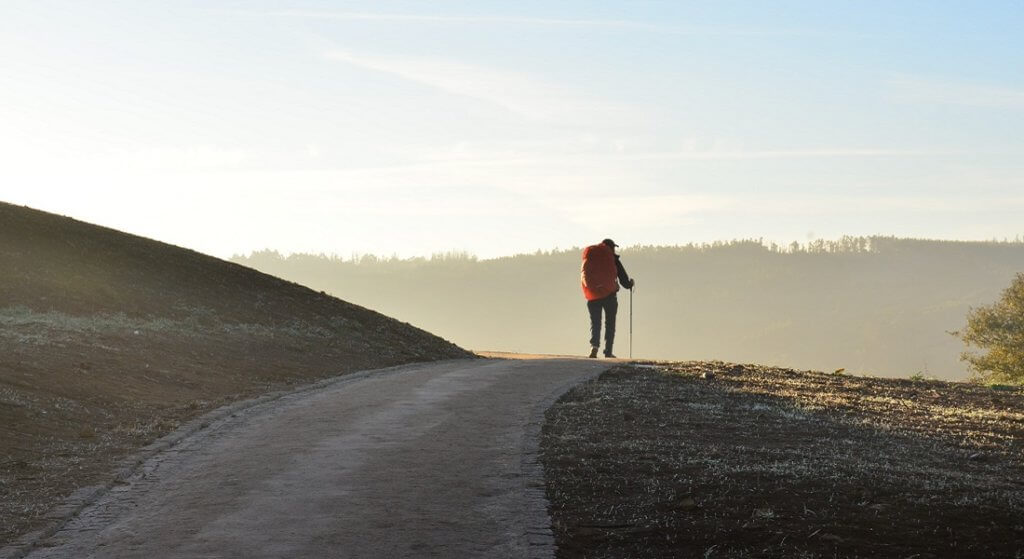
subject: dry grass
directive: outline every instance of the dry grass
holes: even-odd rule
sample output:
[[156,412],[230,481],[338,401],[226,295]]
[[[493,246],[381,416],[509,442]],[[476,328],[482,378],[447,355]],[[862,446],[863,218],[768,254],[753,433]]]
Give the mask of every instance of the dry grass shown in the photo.
[[1024,552],[1024,395],[970,384],[854,377],[719,363],[675,363],[652,368],[620,367],[569,393],[548,413],[542,446],[551,510],[561,557],[1011,557]]

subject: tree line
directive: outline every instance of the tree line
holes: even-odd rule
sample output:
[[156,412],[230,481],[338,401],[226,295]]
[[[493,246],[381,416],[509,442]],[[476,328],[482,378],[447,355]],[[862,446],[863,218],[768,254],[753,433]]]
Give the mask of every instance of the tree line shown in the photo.
[[[969,369],[960,359],[964,342],[949,333],[964,329],[969,311],[991,303],[1024,267],[1024,244],[1020,241],[960,242],[874,236],[819,240],[782,246],[755,239],[673,246],[637,246],[620,248],[623,263],[638,283],[630,307],[629,292],[620,292],[618,355],[627,355],[630,344],[628,318],[633,313],[633,357],[674,360],[715,359],[890,376],[921,375],[947,379],[966,378]],[[580,246],[493,259],[480,259],[463,252],[440,253],[424,258],[295,254],[285,256],[270,249],[233,257],[234,261],[374,309],[433,332],[467,348],[580,355],[588,350],[588,318],[579,286]]]

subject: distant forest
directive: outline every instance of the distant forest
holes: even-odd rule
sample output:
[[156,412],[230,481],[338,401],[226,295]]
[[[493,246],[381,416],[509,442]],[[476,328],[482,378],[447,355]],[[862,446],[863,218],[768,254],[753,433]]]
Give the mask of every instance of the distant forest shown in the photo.
[[[964,344],[948,332],[963,328],[968,308],[993,303],[1017,272],[1024,271],[1024,242],[961,242],[872,237],[846,237],[781,246],[748,240],[681,246],[637,246],[619,249],[625,267],[638,283],[633,298],[633,357],[671,360],[714,359],[830,371],[842,368],[849,373],[904,377],[917,374],[944,379],[966,379],[966,366],[958,359]],[[269,250],[233,257],[233,261],[373,309],[425,329],[470,349],[581,355],[588,351],[589,321],[579,285],[580,248],[484,260],[462,253],[439,254],[429,258],[400,259],[371,256],[341,257],[303,254],[285,256]],[[630,293],[621,292],[616,352],[621,358],[629,354]]]

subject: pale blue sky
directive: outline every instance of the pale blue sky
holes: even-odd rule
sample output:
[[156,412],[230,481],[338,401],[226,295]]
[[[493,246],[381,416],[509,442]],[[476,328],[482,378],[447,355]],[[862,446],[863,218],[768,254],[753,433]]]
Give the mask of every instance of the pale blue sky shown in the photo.
[[623,244],[671,244],[754,237],[781,242],[871,234],[958,239],[1012,238],[1024,233],[1024,42],[1024,11],[1017,2],[595,2],[98,2],[5,1],[0,10],[0,198],[224,256],[256,250],[415,255],[462,249],[485,257],[586,244],[610,235]]

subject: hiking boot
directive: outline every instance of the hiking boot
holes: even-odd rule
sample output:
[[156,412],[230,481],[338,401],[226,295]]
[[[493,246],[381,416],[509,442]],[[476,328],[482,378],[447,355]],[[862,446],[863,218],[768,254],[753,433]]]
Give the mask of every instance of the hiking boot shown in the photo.
[[589,358],[597,358],[598,351],[599,347],[592,347],[592,349],[589,355]]
[[603,354],[605,358],[617,358],[615,355],[609,352],[607,352]]

